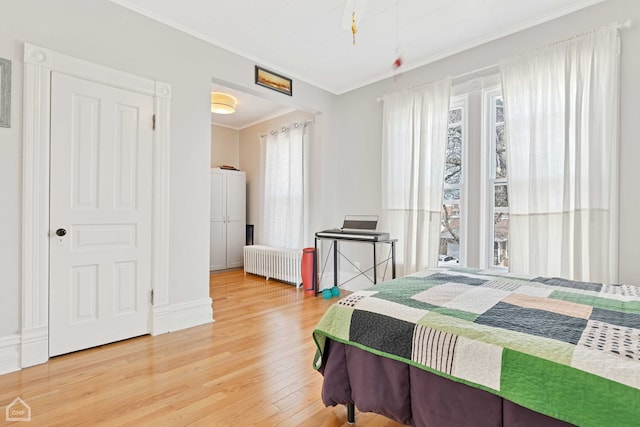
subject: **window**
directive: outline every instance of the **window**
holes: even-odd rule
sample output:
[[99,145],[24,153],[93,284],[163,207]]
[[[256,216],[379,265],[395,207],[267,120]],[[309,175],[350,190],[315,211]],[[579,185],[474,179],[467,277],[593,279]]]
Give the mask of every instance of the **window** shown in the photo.
[[271,132],[266,135],[261,135],[261,142],[263,170],[262,212],[260,242],[266,245],[287,248],[303,248],[304,218],[304,171],[303,167],[304,157],[303,153],[304,127],[291,125],[280,130]]
[[508,267],[508,231],[509,221],[506,146],[503,101],[499,89],[488,93],[490,113],[490,121],[491,137],[489,143],[489,147],[492,158],[489,179],[490,194],[492,194],[491,213],[492,223],[490,223],[492,240],[492,253],[490,267]]
[[439,265],[458,264],[460,259],[462,227],[461,218],[461,203],[463,191],[463,156],[464,140],[466,136],[465,127],[465,110],[466,98],[457,98],[451,102],[452,107],[449,112],[448,123],[448,137],[445,161],[443,197],[441,216],[440,247],[439,252]]
[[509,221],[506,146],[504,127],[504,108],[498,80],[496,76],[461,84],[453,87],[448,122],[448,137],[444,173],[444,182],[440,232],[439,265],[445,266],[456,265],[483,268],[508,268],[508,229]]

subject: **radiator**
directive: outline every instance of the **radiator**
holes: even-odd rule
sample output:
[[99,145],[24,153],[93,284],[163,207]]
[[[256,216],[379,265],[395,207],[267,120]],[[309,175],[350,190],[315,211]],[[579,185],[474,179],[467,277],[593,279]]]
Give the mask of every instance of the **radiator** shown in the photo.
[[301,265],[302,259],[302,249],[288,249],[258,245],[244,246],[244,272],[264,276],[267,280],[274,279],[293,284],[299,287],[302,281]]

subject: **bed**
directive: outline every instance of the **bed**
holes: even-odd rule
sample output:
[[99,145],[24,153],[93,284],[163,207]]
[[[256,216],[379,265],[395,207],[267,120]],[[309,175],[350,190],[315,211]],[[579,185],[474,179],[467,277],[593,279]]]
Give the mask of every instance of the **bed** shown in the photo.
[[349,422],[353,422],[355,405],[360,411],[379,413],[403,424],[419,426],[494,426],[513,427],[536,426],[640,426],[640,288],[628,285],[607,285],[550,278],[503,275],[468,269],[434,269],[390,281],[346,296],[330,307],[312,333],[317,346],[313,367],[323,375],[322,399],[326,406],[347,404]]

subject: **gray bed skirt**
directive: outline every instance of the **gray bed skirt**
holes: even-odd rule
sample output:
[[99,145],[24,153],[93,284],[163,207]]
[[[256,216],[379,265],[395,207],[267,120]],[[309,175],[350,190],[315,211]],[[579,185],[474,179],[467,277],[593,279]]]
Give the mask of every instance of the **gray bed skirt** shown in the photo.
[[486,391],[453,381],[395,360],[384,358],[349,345],[327,340],[321,372],[324,377],[322,396],[324,404],[329,406],[354,404],[360,412],[375,412],[403,424],[415,426],[524,427],[568,427],[572,425],[525,408]]

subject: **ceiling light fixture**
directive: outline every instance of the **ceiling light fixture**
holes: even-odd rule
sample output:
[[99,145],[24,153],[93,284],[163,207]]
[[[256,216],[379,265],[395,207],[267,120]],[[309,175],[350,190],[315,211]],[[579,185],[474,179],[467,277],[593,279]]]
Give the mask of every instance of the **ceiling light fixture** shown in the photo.
[[236,110],[237,99],[230,95],[223,93],[215,92],[211,92],[211,112],[218,114],[233,114]]

